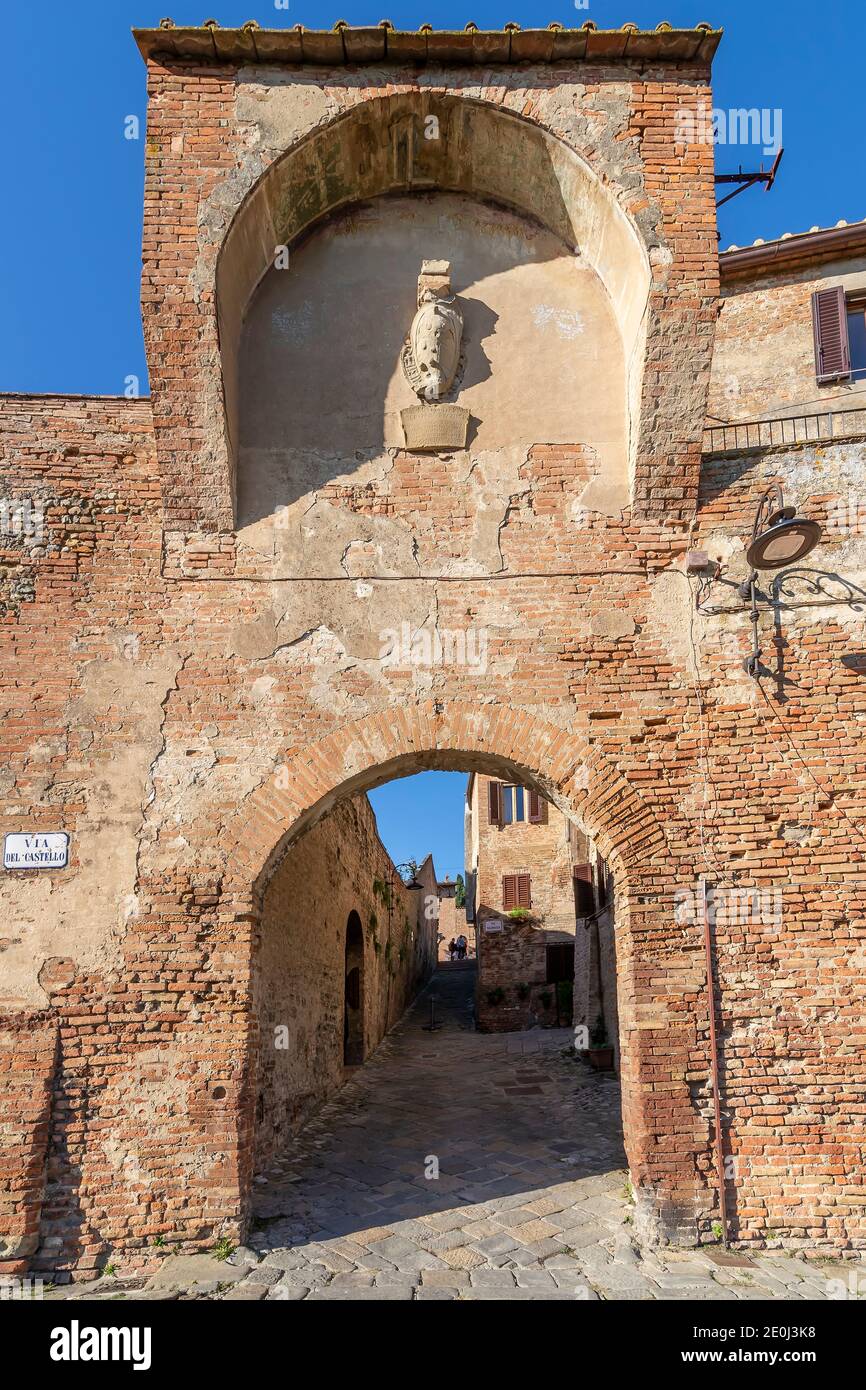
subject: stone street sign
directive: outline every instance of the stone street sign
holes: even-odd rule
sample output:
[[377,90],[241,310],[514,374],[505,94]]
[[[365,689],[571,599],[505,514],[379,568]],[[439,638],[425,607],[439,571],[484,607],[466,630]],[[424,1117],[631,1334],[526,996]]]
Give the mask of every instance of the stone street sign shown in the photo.
[[58,868],[67,866],[69,835],[65,831],[54,833],[10,833],[5,836],[4,849],[4,869]]
[[490,919],[484,922],[483,927],[485,932],[499,932],[503,931],[503,923],[501,919]]

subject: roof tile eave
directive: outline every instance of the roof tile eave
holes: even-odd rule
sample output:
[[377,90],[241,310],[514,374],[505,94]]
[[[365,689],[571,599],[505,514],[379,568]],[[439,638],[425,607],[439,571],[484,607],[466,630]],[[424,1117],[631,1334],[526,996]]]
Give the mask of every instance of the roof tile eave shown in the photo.
[[733,246],[719,253],[720,274],[723,282],[746,277],[755,277],[775,269],[783,271],[787,268],[812,263],[819,264],[833,259],[866,254],[866,219],[860,221],[840,224],[829,228],[814,228],[805,232],[794,234],[787,233],[771,240],[759,240],[747,247]]
[[724,31],[704,25],[686,29],[639,30],[630,28],[586,30],[582,28],[507,30],[426,30],[428,56],[420,58],[417,45],[420,31],[382,30],[381,26],[340,26],[339,30],[273,29],[228,28],[213,26],[168,26],[155,28],[133,28],[132,33],[145,62],[159,56],[242,63],[263,61],[335,66],[364,60],[354,56],[381,42],[386,61],[396,63],[441,62],[439,54],[447,54],[447,61],[461,65],[489,61],[489,49],[508,36],[514,41],[502,61],[522,65],[557,62],[582,52],[590,62],[596,54],[606,62],[711,63]]

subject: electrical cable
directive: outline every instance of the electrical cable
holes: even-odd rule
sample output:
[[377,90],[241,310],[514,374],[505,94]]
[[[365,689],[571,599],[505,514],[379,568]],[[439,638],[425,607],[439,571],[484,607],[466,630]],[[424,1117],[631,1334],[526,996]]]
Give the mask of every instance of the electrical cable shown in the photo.
[[[718,800],[710,769],[706,732],[706,712],[701,685],[700,665],[694,627],[694,618],[698,608],[691,602],[692,590],[689,576],[680,570],[673,570],[686,580],[689,596],[689,636],[694,672],[694,683],[693,688],[698,708],[699,751],[698,758],[704,794],[704,800],[699,811],[699,835],[703,862],[709,866],[709,856],[705,831],[705,814],[708,794],[712,792],[714,812],[718,804]],[[712,857],[715,873],[721,882],[727,881],[732,887],[737,885],[737,878],[719,860],[713,844]],[[707,585],[710,580],[700,580],[698,594],[701,584]]]
[[[761,676],[757,674],[756,683],[764,699],[781,726],[790,747],[810,779],[821,793],[853,829],[863,845],[866,849],[866,838],[863,838],[861,828],[848,815],[844,808],[837,803],[835,791],[818,780],[798,749],[791,732],[770,696],[761,683]],[[764,728],[776,748],[780,753],[784,751],[774,736],[759,708],[758,714]]]

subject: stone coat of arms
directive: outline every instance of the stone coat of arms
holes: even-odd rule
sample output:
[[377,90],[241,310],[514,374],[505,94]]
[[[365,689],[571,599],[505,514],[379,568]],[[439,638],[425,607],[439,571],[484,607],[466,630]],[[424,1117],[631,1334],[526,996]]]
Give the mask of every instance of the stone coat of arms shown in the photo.
[[463,318],[456,304],[456,297],[450,294],[450,263],[441,261],[424,261],[418,283],[418,308],[402,351],[402,362],[404,373],[412,388],[422,401],[432,403],[443,400],[453,385],[460,369]]

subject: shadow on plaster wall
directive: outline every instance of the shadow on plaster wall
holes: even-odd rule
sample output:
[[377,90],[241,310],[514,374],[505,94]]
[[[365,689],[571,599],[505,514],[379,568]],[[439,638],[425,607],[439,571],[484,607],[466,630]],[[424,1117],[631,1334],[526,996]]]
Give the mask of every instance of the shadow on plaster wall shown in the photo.
[[[786,635],[786,628],[799,617],[800,626],[829,622],[833,610],[859,615],[866,612],[866,589],[834,571],[797,567],[781,571],[771,577],[759,575],[756,587],[759,629],[758,640],[761,650],[760,675],[775,680],[777,701],[784,703],[793,692],[809,694],[809,686],[787,675],[785,654],[793,647]],[[715,618],[728,613],[748,617],[751,603],[740,594],[740,585],[746,577],[745,560],[741,559],[742,573],[718,578],[712,582],[730,594],[730,600],[704,605],[698,611]],[[856,675],[861,669],[860,652],[842,654],[841,664]],[[772,638],[766,633],[764,625],[768,613],[772,618]],[[816,611],[810,619],[810,610]]]
[[[808,610],[813,607],[826,613],[827,609],[839,607],[858,614],[866,611],[866,590],[835,572],[800,567],[783,571],[774,577],[765,600],[770,604],[773,614],[773,650],[775,654],[763,668],[775,681],[777,702],[784,703],[796,692],[809,693],[804,684],[789,677],[786,672],[786,652],[791,646],[784,634],[783,619],[786,612],[804,614],[808,619]],[[843,655],[841,663],[850,670],[849,658]]]
[[625,452],[625,370],[618,330],[601,281],[560,239],[528,219],[460,194],[428,193],[381,197],[328,218],[292,250],[287,268],[270,270],[259,285],[245,319],[240,352],[240,438],[238,480],[238,528],[275,516],[333,483],[343,504],[357,498],[366,507],[388,492],[393,450],[405,447],[399,411],[419,403],[401,368],[402,347],[417,307],[417,279],[423,259],[436,258],[452,262],[452,286],[464,320],[464,363],[458,384],[447,398],[470,410],[473,451],[526,448],[537,441],[611,440]]

